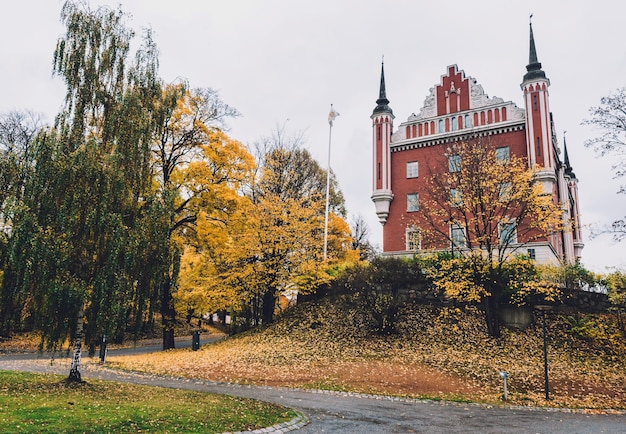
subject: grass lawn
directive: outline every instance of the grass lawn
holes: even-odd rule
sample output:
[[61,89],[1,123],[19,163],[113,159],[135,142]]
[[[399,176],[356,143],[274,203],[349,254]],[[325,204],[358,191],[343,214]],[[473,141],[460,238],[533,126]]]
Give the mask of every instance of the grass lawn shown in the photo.
[[18,372],[0,371],[0,432],[5,433],[102,433],[171,432],[184,433],[199,432],[216,433],[258,429],[287,421],[296,416],[294,412],[279,406],[247,399],[197,392],[93,380],[83,383],[66,383],[65,377]]

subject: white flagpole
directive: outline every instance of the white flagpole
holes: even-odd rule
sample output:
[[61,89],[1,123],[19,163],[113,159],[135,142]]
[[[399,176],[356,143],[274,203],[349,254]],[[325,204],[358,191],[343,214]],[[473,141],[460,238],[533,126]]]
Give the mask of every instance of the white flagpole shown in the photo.
[[331,103],[331,108],[328,119],[329,125],[329,134],[328,151],[327,168],[326,191],[325,218],[324,242],[323,255],[323,260],[326,261],[327,259],[328,241],[328,230],[329,208],[330,177],[330,166],[331,146],[332,130],[333,124],[335,117],[339,115],[339,113],[335,111]]

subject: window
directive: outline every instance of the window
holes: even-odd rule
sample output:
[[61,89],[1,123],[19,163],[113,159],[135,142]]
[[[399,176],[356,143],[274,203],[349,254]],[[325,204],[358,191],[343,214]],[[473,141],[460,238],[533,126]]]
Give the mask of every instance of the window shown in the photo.
[[418,176],[418,164],[417,160],[412,162],[407,162],[406,167],[406,177],[409,178],[417,178]]
[[453,117],[451,120],[451,130],[453,131],[457,130],[457,122],[458,122],[456,117]]
[[438,132],[441,133],[445,132],[444,125],[444,120],[442,119],[441,118],[438,122]]
[[407,212],[414,212],[419,210],[419,194],[415,193],[409,193],[411,194],[407,194]]
[[459,172],[461,169],[461,159],[460,155],[452,155],[448,157],[449,163],[449,172]]
[[411,227],[406,229],[406,250],[411,251],[417,251],[421,249],[421,233],[419,229],[414,227]]
[[528,257],[533,260],[537,259],[536,258],[536,253],[534,248],[529,248],[528,250],[527,248]]
[[466,114],[464,120],[464,127],[467,128],[471,127],[470,115],[468,114]]
[[511,182],[503,182],[505,183],[500,183],[498,186],[498,200],[501,202],[507,202],[511,201],[512,197],[512,186]]
[[466,248],[466,233],[464,227],[457,223],[450,224],[450,236],[452,244],[452,248]]
[[458,189],[450,189],[450,202],[452,206],[457,207],[461,206],[463,205],[463,201],[462,194]]
[[505,163],[509,161],[510,159],[510,151],[508,146],[504,147],[500,147],[496,148],[495,152],[496,154],[496,158],[498,162]]
[[499,240],[500,244],[504,244],[508,245],[517,243],[517,239],[516,226],[514,222],[500,222],[498,227],[499,231]]

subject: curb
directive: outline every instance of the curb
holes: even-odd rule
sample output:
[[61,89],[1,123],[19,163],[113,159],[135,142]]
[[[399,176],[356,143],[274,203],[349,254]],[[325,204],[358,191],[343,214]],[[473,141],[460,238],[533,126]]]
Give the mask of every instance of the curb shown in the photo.
[[297,416],[290,421],[264,428],[249,431],[233,432],[235,433],[230,432],[222,433],[225,434],[252,434],[273,433],[277,434],[284,433],[297,430],[305,426],[310,423],[310,419],[301,413],[297,412]]

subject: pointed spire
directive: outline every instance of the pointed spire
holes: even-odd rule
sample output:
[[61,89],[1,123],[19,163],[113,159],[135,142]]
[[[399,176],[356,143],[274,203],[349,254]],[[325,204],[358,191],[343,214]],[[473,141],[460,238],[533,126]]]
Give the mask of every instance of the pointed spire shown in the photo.
[[389,106],[389,101],[386,96],[386,91],[384,75],[384,59],[381,68],[381,77],[380,82],[379,97],[376,101],[377,105],[374,110],[372,114],[383,113],[387,113],[394,114]]
[[542,69],[542,66],[538,59],[533,33],[532,25],[532,21],[531,21],[533,14],[531,14],[529,19],[530,33],[529,60],[529,64],[526,66],[527,72],[524,76],[524,82],[539,79],[546,79],[545,73]]
[[565,133],[566,135],[566,131],[564,131],[563,134],[564,156],[564,158],[565,174],[571,178],[569,179],[576,179],[576,175],[575,175],[571,166],[570,163],[567,147]]

